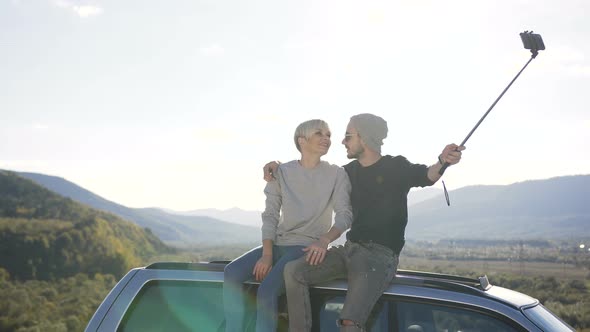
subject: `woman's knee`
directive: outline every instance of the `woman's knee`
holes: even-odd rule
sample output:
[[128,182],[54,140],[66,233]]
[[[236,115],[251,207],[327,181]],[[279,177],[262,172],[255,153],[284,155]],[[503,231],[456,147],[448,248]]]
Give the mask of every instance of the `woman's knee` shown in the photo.
[[224,271],[224,280],[231,280],[240,281],[242,272],[242,267],[238,264],[234,264],[234,262],[232,262],[225,266]]

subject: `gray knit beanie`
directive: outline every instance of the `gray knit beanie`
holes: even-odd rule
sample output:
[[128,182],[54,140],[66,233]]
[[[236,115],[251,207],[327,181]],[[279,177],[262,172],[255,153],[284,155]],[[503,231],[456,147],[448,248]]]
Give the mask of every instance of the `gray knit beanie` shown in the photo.
[[358,132],[360,137],[370,149],[380,153],[383,141],[387,136],[388,129],[387,127],[387,123],[382,117],[367,113],[351,116],[350,121],[352,125]]

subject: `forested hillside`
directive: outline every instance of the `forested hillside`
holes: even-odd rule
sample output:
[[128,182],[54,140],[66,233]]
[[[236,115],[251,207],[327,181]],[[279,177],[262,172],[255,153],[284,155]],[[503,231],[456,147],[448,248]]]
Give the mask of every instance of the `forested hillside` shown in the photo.
[[22,281],[10,280],[9,275],[4,269],[0,268],[0,332],[78,332],[83,331],[88,321],[105,296],[114,286],[117,280],[111,275],[96,274],[91,276],[84,274],[77,274],[71,277],[58,279],[52,281],[30,280]]
[[63,196],[96,209],[108,212],[135,223],[140,226],[149,228],[160,239],[166,244],[177,247],[192,247],[206,245],[218,245],[222,244],[229,245],[237,243],[248,243],[253,245],[260,242],[259,223],[254,227],[236,224],[212,217],[197,215],[181,215],[174,213],[168,213],[162,210],[154,208],[130,208],[108,200],[62,178],[43,174],[20,172],[18,175],[31,180],[40,185]]
[[147,229],[143,229],[136,225],[111,214],[95,210],[58,195],[38,185],[11,172],[0,171],[0,267],[4,268],[13,279],[24,280],[32,279],[49,280],[72,276],[78,273],[105,273],[120,277],[131,268],[153,255],[174,251],[165,245]]

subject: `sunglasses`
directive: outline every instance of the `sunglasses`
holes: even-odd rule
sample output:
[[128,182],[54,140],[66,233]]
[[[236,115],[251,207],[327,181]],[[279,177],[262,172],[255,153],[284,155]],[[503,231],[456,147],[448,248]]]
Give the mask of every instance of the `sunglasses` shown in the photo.
[[344,136],[344,141],[348,142],[353,136],[358,136],[358,133],[346,133]]

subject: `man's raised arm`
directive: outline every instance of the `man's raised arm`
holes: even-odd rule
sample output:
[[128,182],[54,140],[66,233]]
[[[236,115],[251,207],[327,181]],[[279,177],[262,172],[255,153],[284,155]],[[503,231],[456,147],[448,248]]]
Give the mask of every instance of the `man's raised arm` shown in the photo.
[[448,144],[443,150],[438,158],[438,162],[432,165],[428,169],[428,177],[432,182],[436,182],[443,176],[439,172],[445,162],[451,165],[455,165],[460,161],[462,153],[461,151],[465,150],[465,146],[458,146],[455,144]]

